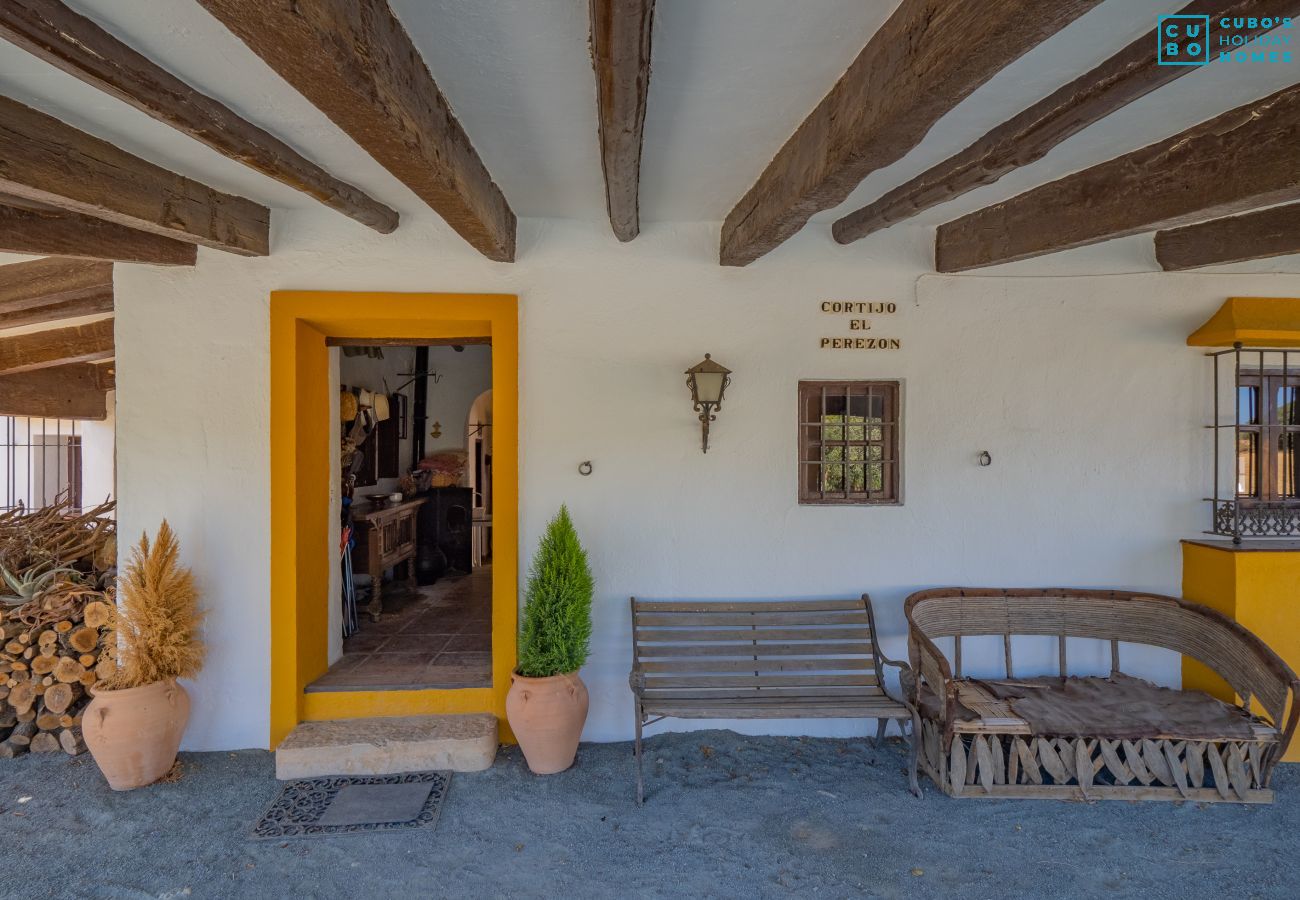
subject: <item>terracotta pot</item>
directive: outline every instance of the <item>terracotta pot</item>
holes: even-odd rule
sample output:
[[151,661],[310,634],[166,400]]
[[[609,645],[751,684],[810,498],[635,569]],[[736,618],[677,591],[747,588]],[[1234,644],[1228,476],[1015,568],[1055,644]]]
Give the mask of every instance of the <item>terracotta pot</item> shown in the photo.
[[84,712],[83,739],[112,790],[125,791],[151,784],[167,773],[175,761],[181,739],[189,718],[190,702],[187,692],[173,678],[138,687],[120,690],[92,689],[93,699]]
[[588,690],[579,675],[575,672],[540,678],[532,678],[513,673],[506,701],[507,718],[531,771],[538,775],[553,774],[566,770],[573,764],[589,705]]

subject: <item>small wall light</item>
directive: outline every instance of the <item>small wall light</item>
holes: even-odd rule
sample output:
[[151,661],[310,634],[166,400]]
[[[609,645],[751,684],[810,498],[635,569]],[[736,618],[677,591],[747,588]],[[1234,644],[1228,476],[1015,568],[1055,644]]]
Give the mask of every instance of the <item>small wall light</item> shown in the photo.
[[978,453],[977,460],[979,466],[984,467],[990,466],[992,462],[991,454],[987,450],[983,450]]
[[441,438],[442,433],[441,425],[439,421],[435,421],[430,431],[430,436],[435,439]]
[[725,390],[730,383],[731,371],[712,360],[710,354],[706,354],[702,362],[686,370],[687,384],[690,389],[694,408],[702,425],[702,450],[707,454],[710,423],[716,419],[716,413],[720,408]]

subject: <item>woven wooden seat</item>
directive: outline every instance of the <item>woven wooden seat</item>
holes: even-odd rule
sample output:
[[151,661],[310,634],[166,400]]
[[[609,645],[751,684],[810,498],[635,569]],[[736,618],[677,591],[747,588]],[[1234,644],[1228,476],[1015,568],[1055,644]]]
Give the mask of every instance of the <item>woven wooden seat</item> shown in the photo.
[[648,601],[632,598],[633,662],[630,683],[635,697],[636,725],[637,801],[643,801],[642,728],[665,717],[738,719],[830,717],[878,719],[877,741],[881,740],[889,719],[908,721],[913,717],[905,704],[889,696],[883,689],[883,665],[906,669],[905,664],[886,659],[878,651],[870,599],[864,594],[860,600],[738,601]]
[[[1300,712],[1296,699],[1300,684],[1288,666],[1255,636],[1215,610],[1171,597],[1127,592],[1057,588],[1036,590],[945,588],[911,594],[904,607],[909,625],[909,654],[915,676],[903,682],[909,701],[916,710],[920,768],[949,795],[961,797],[1048,797],[1060,799],[1150,799],[1271,803],[1270,776],[1295,731]],[[1016,708],[1016,700],[998,699],[989,692],[1007,681],[962,681],[963,637],[1001,636],[1007,680],[1015,679],[1012,639],[1019,634],[1056,637],[1059,677],[1068,676],[1067,638],[1089,638],[1109,642],[1111,680],[1092,679],[1090,690],[1132,690],[1121,675],[1121,642],[1166,648],[1195,659],[1218,674],[1238,696],[1229,735],[1180,732],[1181,723],[1151,715],[1151,733],[1115,735],[1093,716],[1083,731],[1072,734],[1043,733]],[[1215,701],[1167,692],[1193,711]],[[1102,694],[1109,709],[1125,712],[1111,694]],[[940,641],[952,640],[952,661],[939,648]],[[1145,728],[1146,717],[1139,716],[1137,728]]]

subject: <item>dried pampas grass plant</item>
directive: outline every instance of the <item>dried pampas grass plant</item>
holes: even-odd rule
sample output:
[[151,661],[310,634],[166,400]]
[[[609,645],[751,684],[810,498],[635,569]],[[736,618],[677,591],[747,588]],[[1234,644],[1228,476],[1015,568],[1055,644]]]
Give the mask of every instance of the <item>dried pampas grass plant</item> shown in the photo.
[[118,690],[141,686],[166,679],[195,677],[202,665],[205,649],[196,633],[204,614],[198,609],[198,594],[191,571],[179,565],[179,544],[168,522],[163,520],[153,544],[145,534],[134,548],[118,586],[118,601],[114,624],[117,641],[117,671],[101,685],[105,689]]

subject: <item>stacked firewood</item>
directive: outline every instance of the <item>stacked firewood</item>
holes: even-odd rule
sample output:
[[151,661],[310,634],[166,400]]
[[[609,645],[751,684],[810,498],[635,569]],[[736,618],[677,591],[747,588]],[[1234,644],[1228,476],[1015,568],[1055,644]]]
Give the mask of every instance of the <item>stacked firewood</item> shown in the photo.
[[18,509],[0,515],[0,675],[0,758],[11,758],[26,752],[63,751],[73,756],[86,750],[81,731],[83,714],[90,701],[90,688],[115,672],[112,591],[115,539],[111,502],[83,513],[73,509],[65,499],[49,507],[32,511]]
[[0,734],[0,758],[11,758],[25,752],[59,751],[74,755],[86,750],[81,735],[82,716],[90,700],[89,687],[113,673],[115,665],[112,653],[110,624],[112,608],[106,600],[93,600],[84,604],[71,603],[59,618],[37,617],[34,625],[6,612],[0,622]]

